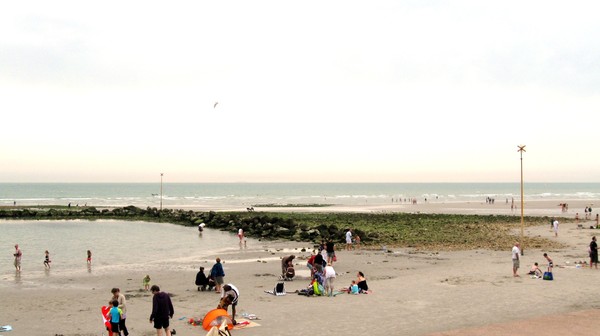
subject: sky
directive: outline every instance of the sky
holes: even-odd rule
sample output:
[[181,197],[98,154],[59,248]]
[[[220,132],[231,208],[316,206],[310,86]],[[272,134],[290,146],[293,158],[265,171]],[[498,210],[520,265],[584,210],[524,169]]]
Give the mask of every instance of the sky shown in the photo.
[[244,1],[24,1],[5,1],[0,4],[0,182],[156,182],[162,172],[167,182],[520,182],[521,160],[517,145],[527,145],[522,162],[526,182],[600,182],[600,32],[600,3],[592,1],[398,1]]

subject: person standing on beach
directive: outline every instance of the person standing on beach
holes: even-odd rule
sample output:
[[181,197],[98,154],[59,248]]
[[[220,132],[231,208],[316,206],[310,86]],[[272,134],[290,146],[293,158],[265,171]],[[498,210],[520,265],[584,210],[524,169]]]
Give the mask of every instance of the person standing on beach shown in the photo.
[[324,270],[325,274],[324,273],[325,279],[325,290],[328,296],[332,297],[333,295],[333,287],[334,281],[336,277],[336,273],[334,269],[331,265],[327,265]]
[[349,227],[345,235],[346,245],[346,250],[348,251],[352,250],[352,233],[350,228]]
[[597,270],[598,266],[598,251],[597,247],[596,238],[594,235],[591,242],[589,246],[590,263],[590,267],[591,269],[593,264]]
[[111,321],[110,322],[111,328],[110,336],[120,336],[120,321],[122,318],[122,310],[118,307],[118,303],[119,304],[117,300],[114,300],[109,302],[109,303],[112,307],[106,316],[107,320]]
[[171,336],[171,332],[169,328],[169,319],[173,317],[174,313],[174,309],[170,298],[168,294],[160,291],[159,286],[154,285],[150,288],[153,295],[153,305],[152,312],[150,316],[150,323],[154,323],[154,327],[157,331],[157,336],[161,336],[162,332],[164,328],[166,336]]
[[240,243],[241,245],[244,238],[244,232],[242,228],[241,227],[238,231],[238,236]]
[[547,260],[548,264],[548,272],[552,272],[553,266],[553,260],[549,257],[547,253],[544,253],[543,255],[546,260]]
[[513,276],[516,277],[520,277],[517,273],[518,270],[520,266],[520,246],[519,242],[516,242],[512,249],[512,253],[513,271]]
[[149,291],[151,278],[150,277],[148,274],[142,279],[142,283],[145,291]]
[[333,261],[336,259],[335,254],[335,249],[333,241],[329,238],[326,244],[327,262],[328,265],[333,265]]
[[18,244],[16,244],[15,247],[15,252],[13,255],[15,259],[14,260],[14,265],[16,269],[17,273],[21,271],[21,266],[22,252],[20,249]]
[[118,307],[121,311],[121,318],[119,322],[118,321],[119,326],[118,330],[122,331],[124,336],[128,336],[129,334],[125,324],[126,318],[126,299],[124,295],[120,293],[120,289],[118,288],[112,288],[111,292],[113,296],[111,298],[109,301],[109,305],[110,304],[115,301],[118,303]]
[[224,277],[225,275],[223,267],[221,263],[221,259],[217,257],[216,262],[211,269],[210,275],[211,277],[215,282],[215,291],[219,293],[221,292],[221,288],[224,282]]
[[315,258],[313,264],[313,273],[319,272],[323,274],[324,268],[326,266],[326,262],[321,253],[317,253],[315,256]]
[[553,230],[555,234],[555,237],[559,236],[558,235],[559,221],[556,219],[555,218],[552,224],[553,226]]

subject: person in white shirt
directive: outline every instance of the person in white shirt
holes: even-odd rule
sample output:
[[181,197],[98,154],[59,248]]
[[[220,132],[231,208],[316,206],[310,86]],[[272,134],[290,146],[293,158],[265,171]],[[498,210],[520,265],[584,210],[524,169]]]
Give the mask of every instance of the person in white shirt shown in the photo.
[[352,233],[350,228],[348,228],[348,230],[345,235],[346,243],[346,250],[352,250]]
[[333,284],[336,277],[336,274],[334,268],[330,265],[329,264],[324,268],[325,276],[325,291],[328,296],[333,296]]
[[553,228],[555,235],[556,238],[558,235],[558,230],[559,224],[558,220],[555,219],[553,222]]
[[516,242],[512,249],[513,272],[513,277],[519,277],[518,273],[517,272],[520,266],[520,246],[519,242]]

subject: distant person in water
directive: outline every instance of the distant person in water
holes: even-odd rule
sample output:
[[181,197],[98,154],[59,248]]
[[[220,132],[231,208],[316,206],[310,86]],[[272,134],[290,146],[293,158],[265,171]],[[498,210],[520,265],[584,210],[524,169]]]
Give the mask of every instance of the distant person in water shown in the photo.
[[50,269],[50,265],[51,261],[49,256],[49,252],[47,249],[45,252],[45,258],[44,262],[43,262],[46,269]]
[[87,264],[90,265],[91,265],[92,261],[92,254],[91,250],[87,250]]
[[19,246],[17,243],[15,246],[15,253],[12,255],[15,257],[14,261],[14,265],[16,269],[17,273],[21,271],[21,266],[22,252],[19,248]]

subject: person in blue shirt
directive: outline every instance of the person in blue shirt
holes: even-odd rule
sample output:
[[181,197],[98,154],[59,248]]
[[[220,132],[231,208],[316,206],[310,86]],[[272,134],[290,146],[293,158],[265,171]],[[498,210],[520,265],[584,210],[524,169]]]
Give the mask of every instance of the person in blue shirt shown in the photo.
[[221,263],[221,259],[220,258],[216,258],[216,262],[213,266],[210,273],[211,278],[215,281],[215,291],[221,293],[221,288],[224,283],[224,277],[225,275],[223,267]]
[[122,311],[119,307],[118,308],[119,304],[118,300],[113,300],[112,303],[113,306],[109,311],[107,315],[107,319],[110,321],[111,325],[111,335],[114,336],[119,336],[120,334],[119,324],[122,316]]

